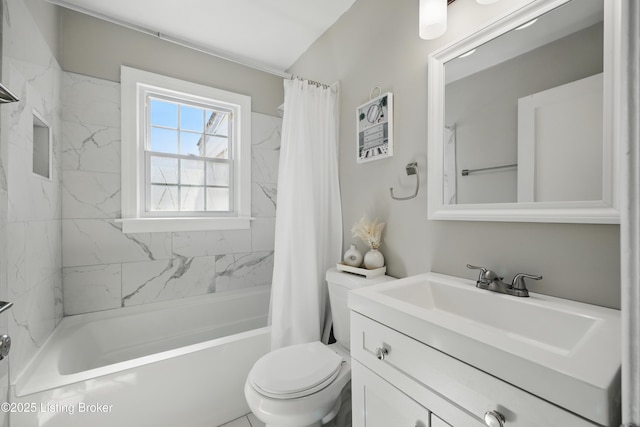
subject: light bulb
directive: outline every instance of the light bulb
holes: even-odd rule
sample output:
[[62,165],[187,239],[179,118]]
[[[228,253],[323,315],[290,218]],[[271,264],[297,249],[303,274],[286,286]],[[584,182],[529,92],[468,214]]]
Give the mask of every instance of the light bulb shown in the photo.
[[422,39],[434,39],[442,35],[446,31],[447,25],[447,0],[420,0],[419,15],[419,34]]

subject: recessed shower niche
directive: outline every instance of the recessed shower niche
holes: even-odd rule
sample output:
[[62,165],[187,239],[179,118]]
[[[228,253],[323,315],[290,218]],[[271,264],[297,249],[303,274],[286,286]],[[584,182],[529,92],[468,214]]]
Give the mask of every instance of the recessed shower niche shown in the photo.
[[33,113],[33,173],[47,179],[51,179],[51,154],[52,150],[51,143],[51,130],[49,125],[39,113],[34,110]]

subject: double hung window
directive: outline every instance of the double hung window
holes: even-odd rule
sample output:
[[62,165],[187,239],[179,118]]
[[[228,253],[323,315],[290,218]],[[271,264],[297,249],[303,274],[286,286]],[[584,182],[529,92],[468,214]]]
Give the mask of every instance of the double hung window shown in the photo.
[[122,66],[123,175],[123,232],[164,231],[249,228],[250,210],[250,98],[245,96]]
[[145,183],[146,203],[145,216],[198,216],[213,212],[220,214],[228,214],[233,212],[234,205],[233,190],[234,183],[233,176],[233,134],[228,126],[233,120],[232,112],[214,104],[204,104],[188,103],[183,100],[149,93],[146,100],[148,114],[145,145]]

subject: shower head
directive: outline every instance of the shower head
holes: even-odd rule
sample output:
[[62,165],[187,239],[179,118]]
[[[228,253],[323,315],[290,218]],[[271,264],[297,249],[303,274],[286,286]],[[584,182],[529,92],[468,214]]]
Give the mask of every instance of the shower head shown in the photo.
[[7,88],[1,83],[0,84],[0,104],[16,102],[20,100]]

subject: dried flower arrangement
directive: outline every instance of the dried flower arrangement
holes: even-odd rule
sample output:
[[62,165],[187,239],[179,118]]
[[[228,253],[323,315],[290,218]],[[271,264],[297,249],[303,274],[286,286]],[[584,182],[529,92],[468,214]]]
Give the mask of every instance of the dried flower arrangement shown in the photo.
[[382,242],[382,232],[385,226],[385,222],[369,221],[365,214],[352,228],[352,236],[361,239],[371,249],[378,249]]

